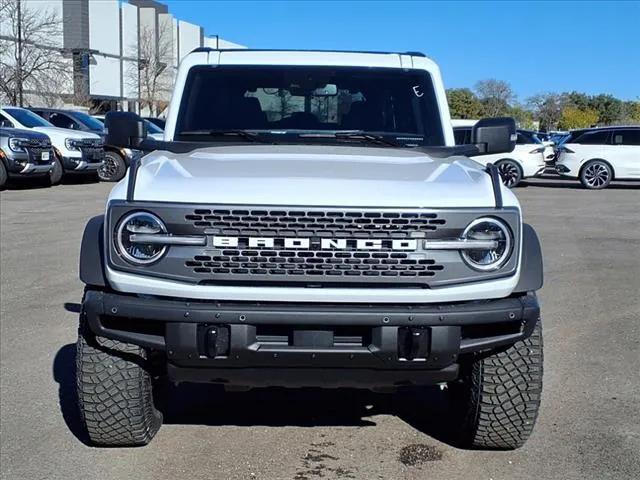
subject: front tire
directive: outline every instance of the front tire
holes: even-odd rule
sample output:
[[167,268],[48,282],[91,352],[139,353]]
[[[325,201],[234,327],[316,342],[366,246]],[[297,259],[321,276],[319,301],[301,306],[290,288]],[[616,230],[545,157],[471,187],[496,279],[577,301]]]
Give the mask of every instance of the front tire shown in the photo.
[[501,160],[496,165],[500,174],[503,184],[509,188],[513,188],[519,184],[522,180],[523,174],[521,167],[515,161],[511,160]]
[[606,162],[598,160],[593,160],[588,162],[587,162],[580,172],[580,180],[583,186],[588,189],[604,189],[609,185],[613,177],[613,172],[610,166]]
[[147,362],[147,352],[141,347],[95,336],[89,329],[82,312],[77,343],[77,388],[80,413],[91,443],[97,446],[140,446],[148,444],[156,434],[162,423],[162,415],[155,407],[153,401],[151,376],[144,366]]
[[49,182],[51,186],[56,185],[60,183],[62,179],[64,171],[63,170],[62,164],[59,158],[54,154],[53,159],[53,167],[49,174]]
[[0,190],[3,190],[6,186],[8,179],[8,174],[5,166],[3,161],[1,159],[0,162]]
[[543,344],[541,323],[539,319],[531,336],[503,350],[488,356],[477,358],[465,365],[461,381],[453,389],[456,403],[462,406],[460,414],[463,419],[460,440],[462,446],[480,449],[512,450],[521,447],[529,437],[535,425],[541,400],[543,369]]
[[123,158],[118,153],[111,151],[106,151],[104,160],[98,171],[98,176],[101,181],[110,182],[116,182],[122,179],[126,172],[126,164]]

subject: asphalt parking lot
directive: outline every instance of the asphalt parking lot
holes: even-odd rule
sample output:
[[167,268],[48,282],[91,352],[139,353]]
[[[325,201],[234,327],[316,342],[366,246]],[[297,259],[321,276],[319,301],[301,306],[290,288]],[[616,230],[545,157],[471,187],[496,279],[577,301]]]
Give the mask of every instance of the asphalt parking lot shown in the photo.
[[[355,391],[306,391],[264,390],[219,396],[217,390],[208,386],[165,387],[164,426],[150,446],[136,449],[97,449],[86,446],[74,405],[74,371],[77,306],[83,291],[77,276],[77,259],[85,220],[102,211],[110,185],[97,183],[64,185],[53,188],[16,188],[0,193],[1,356],[0,394],[1,476],[7,479],[289,479],[294,480],[337,479],[640,479],[640,185],[618,184],[604,191],[585,191],[576,184],[557,180],[535,180],[515,190],[523,205],[525,218],[541,235],[545,257],[546,283],[541,293],[546,348],[543,405],[535,433],[523,448],[514,452],[463,451],[450,445],[446,435],[446,408],[439,390],[430,391],[426,402]],[[420,421],[415,412],[422,408],[430,412]]]

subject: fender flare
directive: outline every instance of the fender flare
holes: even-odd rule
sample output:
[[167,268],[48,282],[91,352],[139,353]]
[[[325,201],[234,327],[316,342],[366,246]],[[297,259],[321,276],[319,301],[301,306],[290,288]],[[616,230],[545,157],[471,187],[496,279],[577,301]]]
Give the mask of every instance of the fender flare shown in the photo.
[[532,226],[528,224],[523,224],[522,255],[520,270],[521,271],[519,281],[512,293],[523,293],[532,292],[540,289],[543,285],[543,261],[541,245],[538,236]]
[[108,286],[105,274],[104,261],[104,215],[100,215],[92,218],[86,224],[82,239],[80,254],[79,269],[79,277],[82,282],[89,286],[104,288]]

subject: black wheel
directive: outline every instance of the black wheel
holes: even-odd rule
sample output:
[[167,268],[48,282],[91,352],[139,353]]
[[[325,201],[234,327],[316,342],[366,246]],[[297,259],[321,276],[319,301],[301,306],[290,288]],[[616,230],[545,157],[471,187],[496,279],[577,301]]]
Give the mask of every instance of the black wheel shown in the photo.
[[463,372],[460,383],[452,386],[451,390],[454,396],[454,403],[462,407],[459,413],[463,420],[460,439],[462,446],[481,449],[511,450],[522,446],[530,435],[535,425],[541,400],[543,369],[543,345],[541,324],[539,319],[531,336],[502,351],[481,358],[477,358],[467,364],[462,364]]
[[0,162],[0,190],[4,189],[6,185],[8,180],[8,176],[6,168],[3,161],[1,159]]
[[606,162],[598,160],[593,160],[586,163],[582,169],[580,175],[580,180],[584,187],[588,189],[604,189],[609,185],[612,179],[613,175],[612,169]]
[[155,407],[153,401],[151,376],[144,366],[147,360],[147,351],[138,346],[94,336],[87,326],[83,313],[81,313],[77,345],[77,371],[76,375],[79,407],[81,416],[91,442],[98,446],[142,446],[150,442],[162,424],[162,415]]
[[59,158],[54,154],[53,157],[53,167],[49,174],[49,183],[52,185],[56,185],[60,183],[64,174],[62,164]]
[[118,153],[111,151],[105,151],[105,156],[101,166],[98,170],[98,176],[101,181],[110,182],[116,182],[122,179],[126,172],[126,164],[123,158]]
[[503,182],[508,188],[512,188],[518,185],[522,179],[523,174],[521,168],[515,161],[511,160],[502,160],[496,164],[496,165],[501,176]]

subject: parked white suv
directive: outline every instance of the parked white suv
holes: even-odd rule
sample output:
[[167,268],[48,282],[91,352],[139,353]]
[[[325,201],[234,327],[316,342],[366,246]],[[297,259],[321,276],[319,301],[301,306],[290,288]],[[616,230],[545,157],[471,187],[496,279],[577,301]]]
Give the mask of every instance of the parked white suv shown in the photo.
[[200,48],[186,57],[179,68],[163,141],[144,139],[144,120],[130,112],[114,112],[106,114],[107,144],[148,152],[111,191],[103,214],[88,221],[82,243],[79,274],[86,287],[80,317],[77,378],[79,405],[91,441],[99,445],[141,445],[150,441],[163,420],[153,401],[153,377],[164,376],[175,382],[215,382],[231,388],[270,386],[353,387],[394,390],[407,386],[449,384],[452,409],[459,409],[449,427],[467,447],[511,449],[522,445],[531,432],[537,415],[542,385],[542,333],[536,291],[542,286],[542,256],[534,229],[524,223],[517,197],[502,184],[496,166],[484,167],[466,156],[512,151],[515,143],[515,121],[510,118],[480,120],[474,127],[472,145],[455,146],[444,88],[437,65],[420,53],[391,53],[218,50]]
[[562,176],[579,179],[585,188],[592,189],[602,189],[607,187],[612,180],[640,180],[640,126],[616,126],[576,131],[563,143],[558,148],[558,158],[556,164],[557,172]]
[[[507,187],[512,188],[518,185],[522,179],[537,176],[543,173],[546,167],[546,157],[552,149],[537,138],[535,132],[524,130],[518,130],[516,145],[513,151],[506,154],[485,155],[471,158],[483,164],[493,163],[497,166],[503,181]],[[452,123],[456,144],[462,145],[471,143],[471,135],[473,126],[478,120],[468,120],[452,119]]]
[[0,109],[0,126],[35,130],[46,134],[51,140],[54,153],[54,165],[51,174],[51,183],[58,183],[65,173],[96,173],[104,158],[104,149],[101,137],[97,134],[56,127],[38,115],[24,108],[3,105]]

